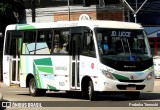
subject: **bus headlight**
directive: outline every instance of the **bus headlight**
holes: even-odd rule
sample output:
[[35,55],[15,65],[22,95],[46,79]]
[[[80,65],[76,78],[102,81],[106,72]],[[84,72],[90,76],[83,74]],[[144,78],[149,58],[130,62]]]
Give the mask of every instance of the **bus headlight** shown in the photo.
[[154,77],[154,72],[151,72],[147,75],[146,79],[149,80],[153,77]]
[[102,70],[102,74],[106,76],[108,78],[114,80],[116,80],[114,76],[112,75],[113,74],[105,70]]

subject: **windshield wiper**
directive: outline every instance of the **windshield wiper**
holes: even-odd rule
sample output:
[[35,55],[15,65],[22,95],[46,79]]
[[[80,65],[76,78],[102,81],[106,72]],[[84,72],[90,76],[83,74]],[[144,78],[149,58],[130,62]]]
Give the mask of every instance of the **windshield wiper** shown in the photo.
[[120,38],[122,45],[124,53],[125,53],[125,50],[122,38]]
[[129,52],[131,57],[132,53],[131,55],[130,45],[128,41],[128,39],[126,39],[128,46]]

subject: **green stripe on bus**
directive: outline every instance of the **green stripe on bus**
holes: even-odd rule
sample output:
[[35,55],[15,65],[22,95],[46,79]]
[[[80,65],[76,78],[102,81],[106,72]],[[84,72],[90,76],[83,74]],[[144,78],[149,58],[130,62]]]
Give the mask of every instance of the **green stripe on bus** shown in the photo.
[[36,86],[38,88],[42,88],[41,82],[42,80],[40,78],[38,71],[37,72],[36,76],[35,74]]
[[17,24],[16,26],[16,30],[24,30],[35,29],[35,27],[31,25],[27,24]]
[[112,73],[112,74],[116,79],[127,80],[131,80],[129,78],[121,75]]
[[33,73],[36,74],[36,66],[33,62]]
[[52,86],[48,84],[49,89],[54,90],[56,90],[56,87]]
[[52,62],[51,58],[44,58],[42,59],[38,59],[34,60],[34,63],[37,65],[50,66],[52,66]]
[[148,73],[146,72],[150,69],[153,69],[155,67],[153,66],[150,67],[143,71],[146,73]]
[[40,72],[53,73],[53,68],[51,67],[37,67]]

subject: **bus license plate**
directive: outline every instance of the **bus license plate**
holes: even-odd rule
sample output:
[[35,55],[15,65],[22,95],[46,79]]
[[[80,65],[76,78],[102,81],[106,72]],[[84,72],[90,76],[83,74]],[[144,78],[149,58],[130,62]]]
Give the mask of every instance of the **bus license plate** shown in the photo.
[[126,90],[133,91],[131,90],[136,90],[136,87],[127,87]]

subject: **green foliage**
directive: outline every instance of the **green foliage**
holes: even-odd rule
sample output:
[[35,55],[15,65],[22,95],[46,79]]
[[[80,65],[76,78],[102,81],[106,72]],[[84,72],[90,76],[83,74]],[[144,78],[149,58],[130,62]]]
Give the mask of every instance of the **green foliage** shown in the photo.
[[19,13],[17,14],[22,15],[23,14],[25,9],[23,0],[0,0],[0,15],[2,15],[6,16],[10,18],[11,16],[15,16],[13,14],[13,12]]
[[[0,32],[2,32],[4,36],[4,34],[6,26],[10,24],[21,23],[23,22],[23,18],[25,17],[25,9],[23,0],[0,0]],[[2,51],[3,45],[3,37],[0,37],[0,51]],[[18,18],[17,19],[15,15],[14,14],[14,13],[18,14]]]
[[0,3],[0,14],[6,14],[7,9],[9,8],[9,4],[8,3],[4,4],[5,3]]

